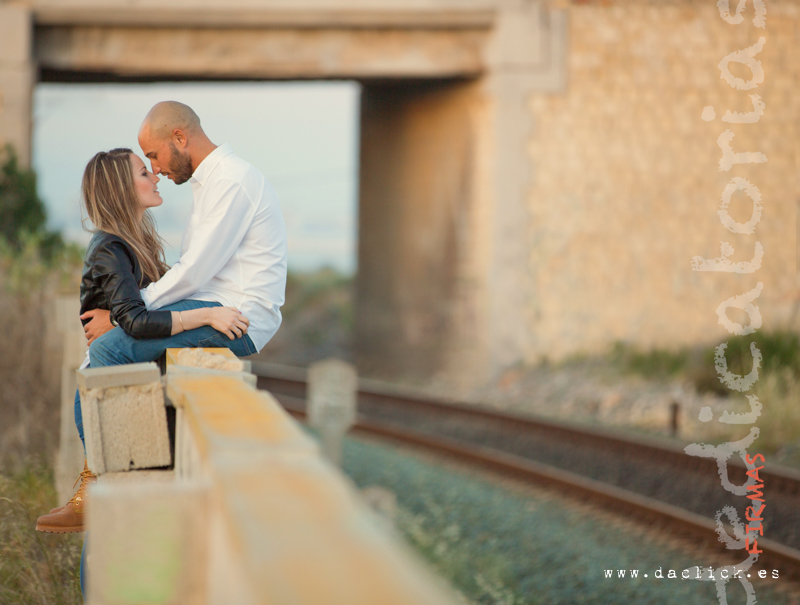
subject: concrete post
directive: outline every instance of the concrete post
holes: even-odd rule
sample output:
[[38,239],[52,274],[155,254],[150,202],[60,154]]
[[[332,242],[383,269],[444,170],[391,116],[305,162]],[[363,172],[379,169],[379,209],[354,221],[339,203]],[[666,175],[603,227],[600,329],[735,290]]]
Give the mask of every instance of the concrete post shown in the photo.
[[36,79],[35,66],[32,59],[32,12],[27,6],[0,4],[0,145],[11,144],[15,149],[23,166],[30,166],[31,156],[32,94]]
[[344,435],[355,422],[357,402],[357,375],[354,367],[343,361],[331,358],[311,365],[309,369],[309,382],[308,413],[309,425],[319,432],[324,455],[338,466],[341,462],[341,442]]
[[153,362],[80,370],[78,374],[87,456],[89,467],[97,475],[107,472],[166,466],[171,463],[171,458],[163,391],[158,368]]
[[115,605],[123,603],[146,603],[166,605],[203,605],[207,604],[208,564],[208,490],[202,485],[159,481],[146,481],[133,483],[98,483],[90,487],[91,505],[88,509],[88,566],[88,604],[93,605]]

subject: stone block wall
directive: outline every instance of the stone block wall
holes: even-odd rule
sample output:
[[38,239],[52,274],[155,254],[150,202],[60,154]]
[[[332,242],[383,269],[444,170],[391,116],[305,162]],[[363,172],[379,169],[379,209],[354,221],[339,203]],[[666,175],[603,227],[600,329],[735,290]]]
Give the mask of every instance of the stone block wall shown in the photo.
[[[616,339],[648,347],[668,347],[723,340],[728,333],[718,322],[715,310],[724,299],[750,291],[761,281],[764,289],[757,301],[766,329],[787,325],[797,296],[796,242],[798,105],[796,99],[800,70],[796,57],[800,4],[795,0],[769,3],[766,30],[752,25],[752,3],[748,2],[743,24],[731,25],[721,19],[714,1],[674,0],[669,2],[613,0],[573,3],[570,12],[567,88],[563,94],[533,94],[528,103],[535,125],[528,149],[534,174],[528,194],[531,296],[527,310],[528,361],[560,358],[576,352],[602,352]],[[717,215],[723,190],[733,177],[744,177],[760,188],[764,212],[752,235],[734,234],[724,228]],[[762,35],[767,40],[759,57],[766,77],[754,90],[738,91],[721,78],[718,63],[728,54],[754,45]],[[753,259],[756,240],[764,246],[763,267],[750,274],[694,272],[691,257],[718,258],[722,241],[734,246],[733,263]],[[767,163],[734,165],[730,171],[721,171],[718,137],[729,128],[734,134],[734,152],[765,152]],[[733,124],[720,121],[726,111],[747,112],[754,108],[748,94],[758,94],[766,105],[764,116],[755,124]],[[731,200],[730,214],[736,221],[747,222],[754,204],[740,191]],[[750,70],[734,64],[732,75],[749,81]],[[706,106],[714,106],[716,118],[707,122],[700,118]],[[731,311],[728,318],[747,325],[746,314]]]

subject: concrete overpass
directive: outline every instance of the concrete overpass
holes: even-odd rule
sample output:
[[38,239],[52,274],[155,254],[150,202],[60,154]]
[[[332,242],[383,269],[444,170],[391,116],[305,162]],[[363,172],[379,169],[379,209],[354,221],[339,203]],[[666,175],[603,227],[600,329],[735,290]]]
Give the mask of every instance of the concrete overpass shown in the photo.
[[[604,353],[618,339],[646,348],[718,343],[729,337],[715,311],[722,301],[765,284],[758,302],[766,330],[797,325],[797,101],[800,66],[796,61],[800,0],[772,3],[764,30],[747,17],[739,25],[723,21],[716,5],[689,0],[593,0],[569,3],[563,0],[234,0],[222,7],[212,0],[185,0],[163,3],[152,0],[0,0],[0,139],[12,142],[29,158],[31,92],[38,81],[97,81],[353,79],[362,85],[358,276],[356,322],[359,371],[366,376],[388,367],[409,378],[439,376],[468,392],[517,362],[533,363],[580,353]],[[727,55],[752,46],[762,35],[768,40],[760,57],[766,77],[757,90],[767,108],[756,124],[723,123],[725,111],[751,111],[753,101],[721,79],[718,64]],[[761,190],[765,211],[754,235],[733,235],[718,220],[720,197],[734,176],[745,176]],[[692,257],[716,258],[722,240],[735,247],[738,261],[750,261],[757,240],[764,248],[763,266],[755,273],[693,272]],[[763,151],[770,161],[720,172],[718,138],[730,127],[735,134],[735,150]],[[752,213],[752,200],[737,192],[730,210],[745,222]],[[717,108],[715,120],[700,119],[708,105]]]
[[0,1],[0,140],[14,144],[25,161],[30,161],[32,91],[38,82],[141,82],[187,80],[254,80],[353,79],[362,85],[357,322],[357,347],[361,369],[390,366],[410,375],[459,374],[477,382],[524,356],[526,284],[519,281],[519,268],[527,264],[525,193],[531,174],[526,152],[531,117],[525,103],[530,93],[562,90],[565,84],[566,20],[564,11],[541,1],[505,0],[235,0],[222,5],[212,0],[181,0],[177,2],[105,0]]

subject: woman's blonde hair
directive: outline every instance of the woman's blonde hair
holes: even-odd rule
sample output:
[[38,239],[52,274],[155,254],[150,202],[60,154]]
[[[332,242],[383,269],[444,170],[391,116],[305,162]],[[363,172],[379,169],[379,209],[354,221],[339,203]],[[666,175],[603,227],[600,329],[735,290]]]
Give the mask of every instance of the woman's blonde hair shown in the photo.
[[140,204],[134,185],[131,160],[132,150],[125,148],[117,148],[107,152],[99,152],[88,162],[82,179],[82,195],[88,216],[96,229],[116,235],[124,240],[133,250],[139,262],[143,276],[152,281],[156,281],[170,268],[166,265],[163,248],[163,241],[157,233],[155,222],[149,211],[145,210],[142,219],[138,219]]

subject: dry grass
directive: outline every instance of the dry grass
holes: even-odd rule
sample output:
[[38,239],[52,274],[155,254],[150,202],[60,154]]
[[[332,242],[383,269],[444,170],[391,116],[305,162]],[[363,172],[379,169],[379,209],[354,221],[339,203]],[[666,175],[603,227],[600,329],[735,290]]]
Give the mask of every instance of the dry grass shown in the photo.
[[776,454],[783,458],[795,458],[800,465],[800,379],[788,369],[778,372],[770,372],[760,378],[753,391],[764,407],[762,415],[755,424],[762,430],[758,443],[764,451]]
[[8,250],[0,249],[0,333],[3,337],[0,349],[0,459],[0,468],[18,468],[29,456],[38,456],[49,461],[53,458],[58,439],[61,366],[61,349],[51,333],[55,326],[53,300],[64,291],[78,295],[76,271],[80,266],[81,251],[70,248],[50,266],[40,259],[36,242],[32,240],[20,253],[10,254]]
[[[759,429],[760,435],[749,451],[762,453],[768,456],[770,462],[789,466],[800,467],[800,378],[789,368],[763,372],[753,387],[747,394],[756,395],[763,406],[762,412],[754,424],[724,424],[715,420],[702,425],[697,433],[699,440],[716,443],[740,439],[746,436],[752,425]],[[732,393],[728,404],[723,409],[734,413],[749,412],[749,403],[743,394]],[[715,419],[721,414],[722,409],[714,410]]]
[[82,603],[78,576],[82,541],[82,534],[60,535],[35,532],[36,518],[57,504],[51,467],[58,441],[60,414],[61,347],[55,329],[53,302],[60,293],[76,294],[82,252],[74,246],[62,250],[57,257],[48,262],[41,260],[39,239],[25,236],[21,250],[12,250],[0,240],[0,333],[3,337],[0,353],[0,510],[0,602],[4,605],[68,605]]
[[27,293],[10,292],[0,288],[0,331],[4,336],[3,345],[0,349],[0,378],[2,385],[0,392],[0,463],[5,467],[10,465],[14,467],[30,455],[38,454],[52,458],[54,439],[58,434],[59,412],[58,382],[52,378],[60,376],[60,367],[50,368],[45,367],[44,342],[45,310],[47,306],[47,298],[43,289]]
[[[609,358],[611,362],[625,371],[635,373],[657,382],[676,377],[691,383],[699,393],[711,393],[722,397],[712,407],[714,420],[706,423],[692,421],[691,439],[716,443],[744,438],[752,426],[758,427],[760,435],[750,451],[757,451],[770,456],[770,462],[800,467],[800,336],[792,329],[786,329],[728,338],[725,354],[729,371],[736,375],[747,375],[753,367],[751,342],[755,343],[763,357],[758,379],[751,390],[744,394],[733,391],[720,381],[714,362],[714,347],[709,346],[673,351],[654,350],[639,351],[618,343]],[[722,412],[740,413],[749,411],[750,407],[745,395],[756,395],[763,406],[762,412],[754,424],[727,424],[717,421]]]
[[78,577],[82,535],[54,535],[35,532],[36,518],[57,504],[51,468],[47,461],[53,460],[58,442],[61,364],[60,353],[47,329],[53,329],[52,302],[61,290],[62,281],[76,263],[69,260],[54,267],[41,262],[36,246],[30,246],[14,256],[0,249],[0,334],[4,335],[0,354],[0,529],[0,602],[4,605],[64,605],[82,603]]
[[48,467],[33,457],[16,471],[0,475],[0,602],[4,605],[70,605],[82,603],[79,581],[79,566],[83,534],[46,534],[35,531],[36,518],[56,504],[52,473]]
[[[0,291],[0,331],[4,336],[3,346],[0,350],[0,378],[3,384],[0,394],[0,461],[5,466],[18,466],[20,461],[35,453],[52,456],[53,437],[57,436],[59,419],[57,382],[45,378],[48,368],[44,367],[44,339],[43,332],[45,302],[40,292],[35,295],[22,295]],[[50,372],[60,373],[60,368],[49,368]]]

